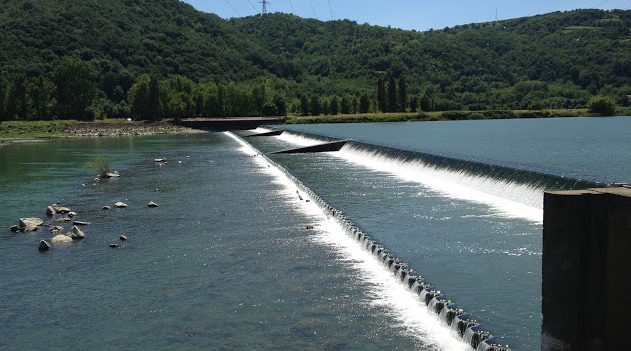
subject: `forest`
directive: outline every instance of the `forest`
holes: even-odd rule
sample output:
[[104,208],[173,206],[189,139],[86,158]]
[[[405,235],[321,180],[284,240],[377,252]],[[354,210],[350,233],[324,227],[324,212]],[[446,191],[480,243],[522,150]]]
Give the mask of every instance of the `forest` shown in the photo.
[[25,120],[130,118],[152,120],[170,118],[237,116],[327,115],[378,112],[454,111],[572,109],[586,107],[593,97],[627,107],[631,93],[631,11],[576,10],[493,22],[467,24],[422,32],[359,24],[351,20],[321,21],[280,13],[225,20],[213,14],[201,12],[178,0],[0,0],[0,120]]

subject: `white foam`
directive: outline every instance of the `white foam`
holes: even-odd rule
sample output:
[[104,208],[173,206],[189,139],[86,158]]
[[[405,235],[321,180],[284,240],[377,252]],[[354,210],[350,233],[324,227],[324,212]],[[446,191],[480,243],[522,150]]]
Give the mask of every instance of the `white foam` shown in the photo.
[[[291,201],[291,206],[299,209],[319,223],[315,226],[313,240],[322,244],[329,246],[338,252],[340,260],[350,264],[359,272],[353,279],[360,279],[370,287],[368,303],[386,309],[394,318],[398,320],[408,336],[415,338],[426,347],[430,347],[435,350],[456,351],[463,351],[468,350],[468,346],[451,336],[450,329],[440,325],[435,315],[430,313],[414,294],[408,290],[370,254],[362,249],[360,244],[348,236],[346,231],[337,221],[327,216],[325,212],[308,193],[300,192],[304,200],[311,200],[297,202],[296,190],[297,184],[264,156],[253,157],[254,161],[260,165],[261,171],[271,175],[277,183],[284,185],[284,193],[282,197],[285,201]],[[256,150],[232,133],[225,133],[241,144],[240,150],[247,154],[257,154]]]

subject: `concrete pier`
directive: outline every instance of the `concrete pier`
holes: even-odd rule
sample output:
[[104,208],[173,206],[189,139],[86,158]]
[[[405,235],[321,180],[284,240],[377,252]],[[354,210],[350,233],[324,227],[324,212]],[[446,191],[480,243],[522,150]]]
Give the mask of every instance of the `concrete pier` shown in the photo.
[[631,349],[631,344],[626,334],[631,321],[631,188],[613,187],[577,191],[547,192],[544,197],[542,312],[543,316],[541,351],[587,350],[591,351],[620,350]]

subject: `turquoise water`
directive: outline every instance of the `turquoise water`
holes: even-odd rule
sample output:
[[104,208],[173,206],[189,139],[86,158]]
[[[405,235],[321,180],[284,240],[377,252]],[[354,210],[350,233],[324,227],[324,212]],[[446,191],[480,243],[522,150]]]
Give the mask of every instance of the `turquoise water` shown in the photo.
[[[322,222],[321,214],[304,211],[292,205],[294,188],[290,190],[230,137],[218,133],[191,136],[62,140],[35,144],[19,144],[0,147],[0,179],[1,199],[0,262],[1,270],[0,350],[96,349],[162,349],[263,350],[294,349],[317,350],[445,349],[433,335],[412,333],[395,312],[396,304],[382,302],[374,281],[348,278],[362,274],[354,261],[342,260],[338,247],[322,239],[331,233],[323,229],[305,230],[306,224]],[[91,222],[82,241],[56,245],[48,252],[41,253],[36,249],[40,239],[53,237],[44,228],[33,234],[15,234],[7,231],[20,217],[43,216],[47,205],[58,201],[78,212],[77,219]],[[91,184],[94,174],[81,166],[98,154],[107,154],[123,177]],[[102,210],[103,205],[111,205],[122,200],[130,206],[123,209]],[[158,166],[152,161],[159,156],[171,160],[168,165]],[[147,208],[148,201],[159,203],[159,208]],[[122,233],[130,239],[124,242],[117,240]],[[109,248],[109,243],[120,243],[120,248]]]
[[[222,132],[197,135],[80,139],[0,146],[0,263],[1,269],[0,350],[49,349],[375,350],[467,350],[407,289],[345,234],[335,220],[313,202],[302,201],[295,192],[300,188],[271,162],[236,138]],[[445,170],[391,158],[376,148],[347,145],[338,153],[270,156],[392,253],[495,335],[497,341],[516,350],[539,349],[541,264],[541,188]],[[293,126],[287,128],[401,148],[600,180],[628,180],[628,118],[611,118]],[[7,229],[22,217],[44,217],[46,206],[58,201],[78,212],[78,220],[89,221],[84,241],[56,245],[44,254],[37,251],[38,240],[52,237],[45,228],[31,234],[13,234]],[[277,137],[246,139],[263,152],[318,142],[312,138],[287,133]],[[93,183],[94,173],[83,166],[99,155],[107,155],[123,177]],[[101,209],[118,201],[129,204],[126,209]],[[165,156],[169,164],[160,167],[152,160]],[[159,203],[159,208],[147,208],[148,201]],[[122,233],[130,240],[117,240]]]
[[283,126],[283,129],[301,131],[344,139],[353,139],[373,144],[453,156],[460,158],[471,158],[485,162],[530,168],[581,179],[614,182],[631,182],[631,164],[629,160],[629,152],[631,148],[631,117],[605,117],[603,118],[564,118],[428,122],[303,125]]

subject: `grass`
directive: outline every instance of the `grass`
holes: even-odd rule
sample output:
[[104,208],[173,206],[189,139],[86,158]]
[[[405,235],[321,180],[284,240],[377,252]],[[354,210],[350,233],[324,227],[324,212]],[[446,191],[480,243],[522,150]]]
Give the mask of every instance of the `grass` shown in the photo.
[[40,138],[62,137],[67,134],[64,131],[68,126],[78,122],[69,120],[59,120],[57,121],[4,121],[0,123],[0,139]]

